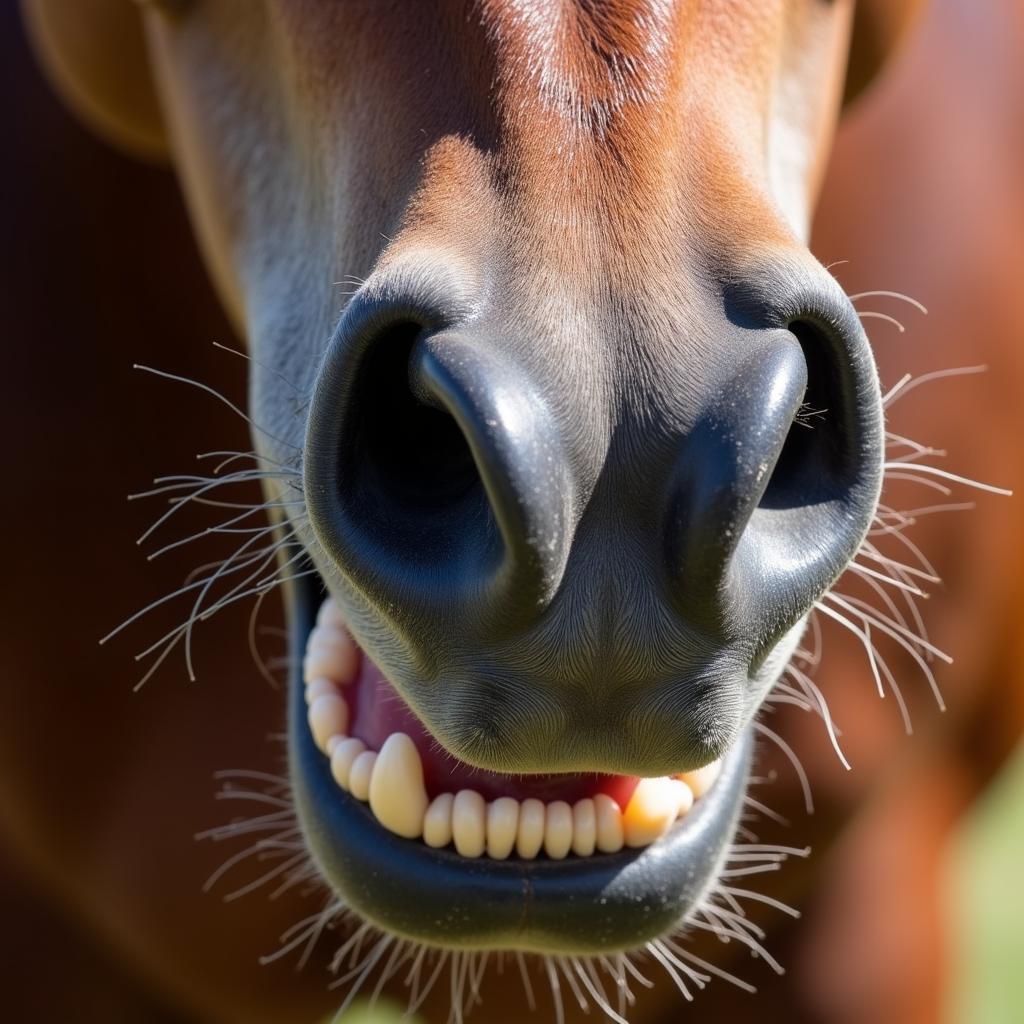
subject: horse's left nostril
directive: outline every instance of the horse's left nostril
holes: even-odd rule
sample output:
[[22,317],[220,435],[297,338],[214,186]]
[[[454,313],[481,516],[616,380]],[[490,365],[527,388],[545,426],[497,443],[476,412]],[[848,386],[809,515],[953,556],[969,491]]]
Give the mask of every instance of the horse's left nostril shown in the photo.
[[853,557],[875,509],[881,470],[881,411],[874,368],[862,334],[852,322],[841,329],[808,319],[760,335],[747,358],[711,401],[679,451],[670,499],[666,538],[676,593],[688,616],[712,631],[751,636],[761,650],[770,646],[807,611]]
[[711,401],[679,451],[671,484],[668,532],[669,562],[676,568],[687,602],[696,606],[717,605],[726,572],[751,519],[771,481],[805,391],[806,369],[799,344],[788,332],[778,331],[770,343],[754,352]]
[[311,407],[305,456],[306,495],[311,524],[328,559],[363,596],[386,610],[393,622],[412,622],[419,633],[431,630],[434,644],[445,642],[455,621],[463,630],[490,620],[493,634],[537,617],[552,598],[564,568],[570,537],[571,482],[556,428],[529,378],[499,342],[478,327],[452,328],[411,304],[365,299],[349,309],[329,347]]

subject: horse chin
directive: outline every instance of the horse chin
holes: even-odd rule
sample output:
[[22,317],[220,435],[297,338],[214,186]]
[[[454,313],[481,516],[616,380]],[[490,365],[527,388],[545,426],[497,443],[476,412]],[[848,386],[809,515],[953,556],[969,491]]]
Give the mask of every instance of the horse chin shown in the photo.
[[[405,838],[383,826],[367,803],[338,785],[330,762],[311,732],[301,665],[322,592],[308,577],[290,587],[287,598],[291,639],[289,750],[294,800],[305,841],[340,905],[385,934],[440,949],[520,951],[545,954],[597,956],[634,950],[679,930],[708,895],[729,858],[744,800],[751,765],[753,725],[748,723],[718,763],[715,780],[669,828],[648,844],[605,853],[591,848],[589,855],[519,856],[516,849],[498,859],[489,855],[467,856],[449,845],[433,849],[421,837]],[[562,786],[573,786],[569,776],[550,776]],[[528,785],[530,777],[508,777],[512,784]]]

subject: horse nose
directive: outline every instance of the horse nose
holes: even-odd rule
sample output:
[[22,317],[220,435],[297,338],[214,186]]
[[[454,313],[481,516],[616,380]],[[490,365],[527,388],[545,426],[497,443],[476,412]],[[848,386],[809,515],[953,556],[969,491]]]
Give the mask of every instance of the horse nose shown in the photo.
[[306,496],[313,531],[339,571],[367,597],[396,616],[425,621],[445,614],[462,628],[483,617],[498,629],[514,626],[520,616],[537,615],[553,598],[565,568],[571,531],[572,489],[568,463],[546,403],[525,372],[482,328],[453,328],[409,304],[373,302],[349,309],[329,347],[311,403],[305,454]]
[[829,325],[796,321],[787,327],[758,333],[746,359],[710,398],[677,453],[670,484],[666,521],[666,545],[672,588],[689,619],[716,633],[747,635],[764,651],[807,612],[854,556],[865,535],[875,508],[881,477],[881,406],[874,364],[852,311]]

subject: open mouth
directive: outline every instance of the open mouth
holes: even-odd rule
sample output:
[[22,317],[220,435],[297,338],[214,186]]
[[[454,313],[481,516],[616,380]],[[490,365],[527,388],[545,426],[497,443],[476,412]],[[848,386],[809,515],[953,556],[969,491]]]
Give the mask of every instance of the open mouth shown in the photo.
[[[857,316],[832,279],[759,275],[736,294],[758,312],[748,327],[730,323],[726,336],[744,353],[696,392],[649,395],[666,430],[647,431],[638,409],[595,446],[579,430],[604,432],[610,411],[576,382],[561,389],[519,350],[519,335],[464,301],[462,286],[411,261],[382,268],[352,296],[324,353],[308,408],[302,457],[305,550],[374,659],[357,650],[330,604],[317,625],[323,591],[305,575],[292,606],[291,775],[300,822],[323,875],[346,906],[390,934],[438,947],[590,954],[634,950],[679,928],[698,907],[723,869],[744,802],[756,710],[793,653],[811,607],[856,552],[878,501],[881,409],[876,375]],[[831,413],[814,431],[800,430],[796,417],[805,403]],[[592,772],[672,773],[704,766],[700,773],[646,778]]]
[[680,776],[649,778],[594,774],[509,775],[481,770],[455,758],[434,738],[348,633],[342,613],[330,598],[319,605],[315,586],[293,593],[294,643],[302,661],[293,672],[290,727],[296,800],[307,841],[326,878],[347,906],[388,932],[433,946],[584,954],[631,950],[679,926],[715,880],[736,827],[746,787],[751,743],[746,733],[721,760]]

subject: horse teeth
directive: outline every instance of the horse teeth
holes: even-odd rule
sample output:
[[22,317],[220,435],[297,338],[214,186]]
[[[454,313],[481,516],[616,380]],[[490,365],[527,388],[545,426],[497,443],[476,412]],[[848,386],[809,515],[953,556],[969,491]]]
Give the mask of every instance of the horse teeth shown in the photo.
[[604,793],[578,800],[574,805],[558,799],[547,804],[533,797],[521,801],[503,796],[488,803],[479,792],[467,789],[430,798],[426,789],[422,758],[411,737],[399,731],[388,736],[379,752],[369,749],[362,740],[347,735],[351,713],[342,688],[354,679],[360,656],[335,604],[328,600],[322,608],[307,648],[305,662],[307,715],[310,731],[318,748],[329,756],[331,773],[338,786],[369,806],[376,819],[390,832],[408,839],[421,838],[428,847],[439,849],[453,844],[459,855],[503,860],[514,854],[524,860],[536,859],[543,851],[550,859],[561,860],[571,853],[579,857],[620,852],[624,846],[643,847],[655,842],[711,788],[721,771],[720,761],[670,778],[640,779],[624,811],[616,800]]
[[450,844],[453,838],[452,827],[452,816],[454,800],[454,793],[443,793],[436,797],[430,804],[425,814],[423,824],[423,838],[426,844],[433,848],[441,848]]
[[337,692],[337,686],[331,679],[324,677],[316,677],[306,686],[305,693],[305,698],[307,705],[311,705],[316,699],[322,696],[334,694]]
[[519,802],[513,798],[503,797],[488,804],[486,820],[486,852],[491,859],[501,860],[508,858],[516,844],[520,807]]
[[336,735],[346,733],[349,715],[347,703],[339,694],[326,694],[316,698],[311,704],[308,711],[308,722],[316,744],[322,751],[326,752],[328,740]]
[[347,630],[332,625],[316,626],[310,635],[303,664],[304,681],[308,684],[318,677],[326,677],[341,685],[347,685],[354,681],[358,667],[359,659],[358,649]]
[[596,846],[596,807],[593,799],[585,798],[576,802],[572,809],[573,818],[571,850],[575,855],[585,857],[593,854]]
[[348,783],[350,793],[357,799],[364,802],[368,799],[372,780],[372,776],[378,756],[377,752],[370,750],[365,750],[356,757],[351,767]]
[[721,768],[721,761],[717,760],[705,766],[692,771],[680,774],[676,777],[687,784],[695,798],[699,798],[706,794],[719,776]]
[[327,598],[322,604],[318,612],[316,622],[317,626],[329,626],[343,630],[347,629],[345,619],[342,611],[333,598]]
[[390,735],[381,747],[372,775],[369,791],[369,804],[377,820],[390,831],[406,838],[418,838],[423,832],[423,821],[429,802],[424,782],[422,764],[419,753],[409,736],[399,731]]
[[678,797],[672,785],[673,780],[665,778],[647,778],[640,780],[623,814],[624,838],[627,846],[635,848],[649,845],[665,834],[676,818],[679,806]]
[[544,851],[551,859],[560,860],[565,858],[571,849],[573,834],[573,820],[572,809],[566,801],[555,801],[547,804],[544,837]]
[[689,785],[684,781],[680,779],[669,780],[676,802],[676,817],[683,817],[689,812],[693,805],[695,796]]
[[479,857],[484,853],[486,842],[486,806],[483,796],[474,790],[461,790],[455,796],[452,814],[452,827],[453,839],[457,852],[464,857]]
[[594,798],[596,821],[596,846],[599,851],[605,853],[617,853],[624,847],[624,833],[622,813],[618,803],[606,794],[600,794]]
[[339,737],[333,737],[338,741],[330,751],[331,761],[330,767],[332,775],[339,786],[345,790],[349,790],[349,781],[352,767],[356,759],[367,750],[365,744],[357,738]]
[[517,830],[516,845],[517,856],[523,859],[532,859],[536,858],[543,844],[545,832],[546,809],[544,803],[537,799],[529,798],[521,803]]

